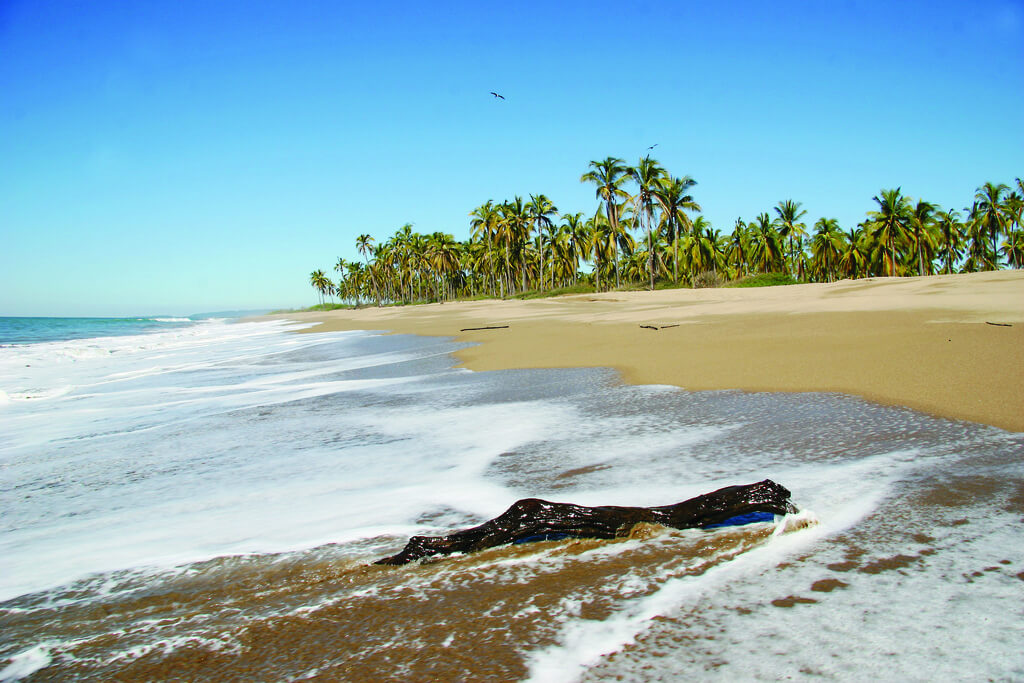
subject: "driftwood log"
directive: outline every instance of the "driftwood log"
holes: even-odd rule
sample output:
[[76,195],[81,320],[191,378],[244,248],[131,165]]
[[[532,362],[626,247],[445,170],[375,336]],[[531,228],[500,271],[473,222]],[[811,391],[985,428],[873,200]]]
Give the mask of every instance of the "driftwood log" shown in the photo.
[[413,536],[400,553],[375,561],[382,565],[402,565],[425,557],[475,551],[491,547],[526,541],[565,538],[612,538],[628,535],[633,526],[639,523],[651,523],[679,529],[708,527],[739,516],[754,513],[784,514],[797,511],[790,501],[790,491],[769,479],[754,484],[727,487],[672,505],[652,508],[608,506],[591,507],[533,499],[520,499],[501,515],[476,527],[458,531],[443,537]]

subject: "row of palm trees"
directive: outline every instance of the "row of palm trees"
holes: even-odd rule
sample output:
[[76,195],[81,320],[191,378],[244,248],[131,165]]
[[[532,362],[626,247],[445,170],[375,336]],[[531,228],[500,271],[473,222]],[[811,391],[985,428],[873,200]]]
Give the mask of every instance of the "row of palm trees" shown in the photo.
[[448,300],[464,297],[505,297],[533,290],[543,292],[583,284],[598,290],[643,285],[653,289],[658,282],[680,284],[737,279],[756,273],[784,273],[799,281],[832,281],[842,278],[915,275],[1020,268],[1024,262],[1024,186],[1018,177],[1013,185],[987,183],[977,188],[973,204],[962,212],[905,196],[899,188],[882,190],[872,199],[874,206],[857,226],[844,230],[834,218],[820,217],[808,231],[801,202],[786,200],[748,222],[739,218],[728,235],[710,225],[691,193],[697,182],[688,175],[674,176],[647,155],[631,167],[615,156],[591,162],[580,180],[593,185],[598,205],[593,214],[561,213],[544,193],[496,203],[491,199],[470,211],[470,238],[460,242],[448,233],[419,234],[408,223],[384,241],[362,233],[355,242],[362,260],[336,261],[337,283],[321,269],[310,274],[310,282],[323,300],[334,295],[356,304],[371,300],[377,304]]

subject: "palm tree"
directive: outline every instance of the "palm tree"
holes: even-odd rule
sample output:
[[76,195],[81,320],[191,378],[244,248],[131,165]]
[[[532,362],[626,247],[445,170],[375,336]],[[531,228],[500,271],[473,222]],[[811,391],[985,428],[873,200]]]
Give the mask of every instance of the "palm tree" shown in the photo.
[[334,270],[342,275],[338,285],[335,290],[339,297],[339,299],[343,298],[344,282],[344,275],[347,263],[344,258],[339,257],[334,267]]
[[735,269],[734,276],[741,277],[747,273],[749,257],[749,240],[747,227],[742,218],[737,218],[734,226],[734,230],[730,235],[726,250],[726,255],[728,262],[734,265]]
[[[1016,269],[1021,268],[1020,250],[1015,246],[1024,242],[1024,232],[1020,229],[1024,223],[1024,189],[1020,192],[1014,191],[1008,195],[1004,203],[1008,220],[1007,236],[1003,250],[1007,255],[1007,261]],[[1017,184],[1021,187],[1021,180],[1017,179]]]
[[781,239],[770,216],[766,213],[761,213],[749,227],[750,231],[750,256],[751,264],[760,272],[765,273],[779,271],[784,265],[784,256],[782,252]]
[[412,285],[412,256],[411,251],[414,234],[412,230],[413,224],[408,222],[398,229],[390,241],[391,245],[397,282],[396,290],[401,292],[402,301],[410,302],[413,300]]
[[815,224],[815,233],[811,241],[811,248],[812,256],[811,267],[816,276],[822,277],[828,282],[832,282],[837,274],[845,237],[841,230],[837,219],[821,217]]
[[351,262],[347,264],[348,274],[346,280],[348,284],[346,295],[354,298],[356,307],[359,308],[364,279],[363,264],[356,262]]
[[563,225],[558,225],[551,232],[548,239],[548,246],[550,253],[548,271],[550,275],[550,285],[552,289],[562,286],[566,283],[571,272],[570,244],[568,235]]
[[378,306],[382,305],[381,301],[392,299],[388,288],[389,282],[388,273],[393,271],[394,250],[388,244],[377,244],[373,249],[373,260],[371,273],[377,285],[378,291]]
[[868,256],[864,241],[864,230],[862,226],[858,226],[845,233],[842,250],[837,264],[840,273],[851,278],[855,279],[866,273],[868,264]]
[[491,242],[492,236],[496,231],[501,215],[490,198],[486,203],[475,209],[469,214],[472,218],[471,225],[475,234],[483,234],[485,239],[490,282],[491,297],[495,296],[493,254]]
[[536,229],[540,238],[539,242],[540,262],[540,291],[544,292],[544,247],[545,241],[544,236],[546,231],[550,235],[551,231],[554,226],[551,216],[557,212],[557,208],[553,204],[543,193],[539,195],[530,195],[530,200],[528,207],[531,222]]
[[616,288],[620,287],[617,244],[619,231],[618,200],[627,199],[629,195],[622,187],[628,179],[627,170],[624,160],[610,156],[601,161],[591,161],[588,166],[592,169],[581,176],[580,182],[593,182],[596,186],[596,197],[605,202],[607,220],[614,238],[612,243],[616,280]]
[[310,273],[310,283],[313,288],[318,291],[320,304],[322,305],[323,301],[323,293],[320,286],[321,282],[320,278],[325,275],[322,270],[315,270]]
[[804,224],[797,222],[808,212],[800,209],[802,203],[788,199],[779,203],[774,209],[777,215],[776,220],[780,237],[788,240],[789,248],[788,252],[791,266],[791,275],[793,271],[792,267],[795,263],[795,254],[793,248],[795,238],[800,238],[806,234]]
[[901,194],[901,188],[882,190],[879,196],[872,197],[879,207],[878,211],[869,212],[871,236],[885,246],[889,252],[888,268],[889,276],[894,276],[896,272],[896,244],[906,238],[908,231],[908,223],[910,210],[907,198]]
[[586,227],[582,212],[578,212],[571,214],[562,214],[562,218],[563,222],[562,227],[567,235],[569,244],[569,253],[572,265],[572,280],[574,284],[577,279],[577,274],[579,267],[579,259],[582,253],[586,253],[585,242],[586,244]]
[[[926,274],[924,264],[924,255],[925,247],[931,254],[930,232],[934,223],[935,206],[923,200],[919,200],[908,216],[909,220],[909,235],[916,248],[918,259],[918,274],[922,276]],[[929,258],[929,272],[931,262]]]
[[457,243],[452,235],[439,232],[435,232],[426,238],[427,264],[429,270],[433,272],[432,282],[436,277],[435,290],[438,298],[442,301],[450,297],[454,297],[453,283],[460,268],[460,252]]
[[376,304],[379,308],[381,301],[379,291],[373,271],[370,267],[369,259],[367,253],[373,250],[375,242],[374,238],[368,234],[362,234],[357,237],[356,242],[357,249],[364,258],[367,272],[370,273]]
[[1009,233],[1003,243],[1002,249],[1012,267],[1018,270],[1024,262],[1024,230],[1016,230]]
[[426,278],[425,274],[428,268],[428,243],[426,238],[418,233],[413,233],[408,239],[408,263],[410,287],[412,291],[412,282],[415,281],[415,295],[418,300],[423,300],[424,296],[423,287]]
[[503,206],[504,232],[508,253],[507,258],[512,255],[518,255],[520,264],[521,292],[526,290],[526,255],[528,238],[530,230],[530,216],[526,205],[521,197],[515,196],[513,200],[505,202]]
[[333,290],[333,284],[326,276],[325,272],[319,269],[314,271],[310,275],[310,284],[319,292],[320,298],[320,304],[324,305],[324,296]]
[[650,279],[650,289],[654,290],[655,268],[655,262],[653,238],[652,234],[653,210],[653,205],[656,200],[655,192],[666,174],[665,170],[654,160],[647,156],[640,159],[636,167],[628,168],[629,175],[637,185],[638,188],[633,200],[641,230],[647,229],[648,267]]
[[724,252],[720,237],[719,231],[712,229],[711,224],[702,216],[698,216],[693,222],[692,229],[684,236],[682,250],[686,264],[690,272],[691,280],[696,276],[705,271],[713,271],[717,272],[717,268],[722,259]]
[[586,240],[593,253],[595,268],[594,266],[595,287],[596,291],[601,291],[601,277],[602,261],[607,262],[608,249],[612,241],[610,226],[606,215],[602,215],[600,206],[586,224],[587,235]]
[[513,240],[510,215],[511,210],[507,199],[498,208],[499,218],[496,224],[495,237],[500,246],[501,257],[504,264],[504,273],[501,279],[501,293],[502,299],[512,291],[512,283],[510,261],[511,257]]
[[1003,204],[1003,194],[1009,192],[1009,187],[1003,183],[995,184],[987,182],[982,186],[977,188],[975,198],[978,209],[978,218],[986,233],[991,237],[993,258],[992,265],[993,269],[998,269],[998,257],[997,244],[998,236],[1006,232],[1007,217],[1005,208]]
[[692,224],[686,211],[701,211],[701,208],[687,192],[698,183],[688,175],[681,178],[667,176],[661,180],[655,192],[655,196],[662,208],[662,222],[669,228],[672,242],[673,266],[673,282],[678,286],[678,232],[681,224],[687,233],[692,229]]
[[710,223],[707,223],[705,228],[703,237],[705,244],[705,248],[710,257],[709,261],[712,267],[712,271],[716,273],[724,267],[726,250],[728,245],[720,230],[713,229]]
[[953,265],[960,257],[962,253],[961,248],[963,244],[963,225],[960,220],[959,213],[955,209],[947,211],[939,211],[935,217],[935,223],[938,229],[939,248],[944,262],[943,271],[947,274],[953,273]]
[[989,249],[988,236],[981,209],[977,200],[968,211],[968,215],[965,225],[966,258],[963,264],[963,271],[968,272],[975,272],[995,269],[996,255]]

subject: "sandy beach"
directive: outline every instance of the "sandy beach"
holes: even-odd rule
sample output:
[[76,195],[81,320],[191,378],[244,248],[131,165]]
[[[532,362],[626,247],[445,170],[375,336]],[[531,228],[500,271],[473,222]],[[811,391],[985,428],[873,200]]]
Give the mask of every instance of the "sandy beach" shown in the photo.
[[1024,271],[1000,271],[942,276],[870,279],[778,287],[614,292],[529,300],[495,300],[280,315],[289,319],[322,322],[310,331],[360,329],[450,337],[479,344],[457,353],[463,366],[478,371],[514,368],[613,367],[630,383],[674,385],[689,390],[802,391],[839,392],[886,404],[904,406],[937,416],[986,424],[1024,433]]

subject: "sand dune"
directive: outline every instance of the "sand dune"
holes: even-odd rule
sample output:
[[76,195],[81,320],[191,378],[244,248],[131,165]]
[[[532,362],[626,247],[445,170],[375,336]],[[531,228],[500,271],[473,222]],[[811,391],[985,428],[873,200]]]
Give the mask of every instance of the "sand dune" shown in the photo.
[[[362,329],[452,337],[481,344],[458,352],[459,361],[472,370],[604,366],[618,368],[626,382],[676,385],[688,390],[809,391],[841,392],[949,418],[969,420],[1024,433],[1024,270],[944,276],[883,278],[764,288],[643,291],[578,295],[526,301],[482,301],[283,315],[291,319],[322,322],[314,330]],[[508,328],[459,332],[464,328],[498,325]]]

